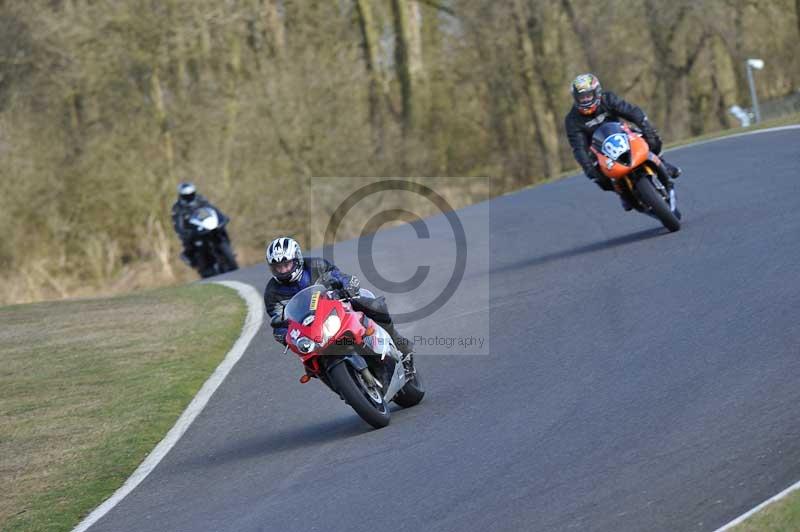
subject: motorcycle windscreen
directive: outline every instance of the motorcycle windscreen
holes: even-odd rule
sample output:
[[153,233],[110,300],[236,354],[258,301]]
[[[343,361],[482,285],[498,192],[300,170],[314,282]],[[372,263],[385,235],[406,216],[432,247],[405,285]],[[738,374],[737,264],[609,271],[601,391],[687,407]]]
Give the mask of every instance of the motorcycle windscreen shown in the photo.
[[592,146],[598,151],[603,152],[603,142],[609,137],[616,134],[626,134],[621,124],[618,122],[609,121],[604,123],[593,132],[592,137]]
[[315,313],[321,297],[323,297],[327,290],[324,285],[315,284],[299,292],[289,301],[284,309],[284,318],[302,324],[307,317]]
[[217,228],[219,224],[219,219],[215,210],[208,207],[203,207],[194,211],[189,222],[198,227],[209,231]]
[[202,207],[197,209],[193,212],[193,216],[202,221],[204,219],[214,215],[213,210],[208,207]]
[[609,122],[604,124],[593,133],[592,140],[592,146],[598,151],[613,161],[620,163],[627,166],[631,165],[631,150],[628,133],[619,122]]

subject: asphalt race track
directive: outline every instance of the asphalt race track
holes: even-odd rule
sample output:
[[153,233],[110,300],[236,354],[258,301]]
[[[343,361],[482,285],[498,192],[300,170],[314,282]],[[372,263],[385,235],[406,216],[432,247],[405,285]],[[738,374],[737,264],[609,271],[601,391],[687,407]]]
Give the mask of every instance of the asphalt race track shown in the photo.
[[[800,135],[800,128],[727,139],[677,150],[668,157],[685,170],[676,190],[685,221],[681,231],[670,235],[653,219],[621,210],[617,199],[577,176],[460,210],[469,250],[464,278],[454,296],[428,320],[400,326],[408,335],[487,336],[483,355],[439,347],[420,348],[418,363],[429,392],[420,406],[394,412],[390,427],[373,431],[319,382],[299,385],[300,363],[290,354],[285,355],[265,328],[183,438],[143,483],[89,530],[94,532],[305,531],[524,531],[541,530],[656,531],[713,530],[800,479]],[[408,225],[380,232],[374,242],[376,269],[391,279],[407,279],[419,264],[434,265],[426,282],[441,290],[453,271],[452,232],[444,216],[426,220],[430,238],[418,238]],[[356,241],[336,246],[336,262],[357,274]],[[387,296],[394,312],[417,309],[425,293]],[[263,288],[267,270],[259,265],[227,277]]]

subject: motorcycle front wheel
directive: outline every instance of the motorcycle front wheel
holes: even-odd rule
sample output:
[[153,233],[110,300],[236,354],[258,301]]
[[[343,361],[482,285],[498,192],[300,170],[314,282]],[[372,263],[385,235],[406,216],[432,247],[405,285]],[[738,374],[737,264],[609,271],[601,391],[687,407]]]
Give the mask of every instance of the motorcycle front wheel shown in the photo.
[[224,273],[237,270],[238,266],[231,246],[229,242],[224,240],[219,244],[220,266],[220,273]]
[[652,212],[671,233],[679,230],[681,226],[680,220],[670,209],[669,203],[660,195],[648,178],[643,177],[636,182],[635,187],[638,194],[641,200],[652,209]]
[[209,249],[206,247],[197,250],[197,262],[195,267],[201,278],[208,278],[218,274],[215,260]]
[[383,398],[380,390],[369,387],[359,372],[346,362],[341,362],[332,368],[329,373],[330,379],[334,389],[338,391],[347,404],[351,406],[362,419],[375,428],[382,428],[388,425],[390,421],[390,413],[387,405]]

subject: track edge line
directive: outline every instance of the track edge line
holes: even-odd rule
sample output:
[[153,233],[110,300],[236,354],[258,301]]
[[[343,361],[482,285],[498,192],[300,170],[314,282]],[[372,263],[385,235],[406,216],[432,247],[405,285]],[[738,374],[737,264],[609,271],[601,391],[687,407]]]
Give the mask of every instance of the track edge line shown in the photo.
[[753,515],[769,505],[782,499],[800,488],[800,481],[797,482],[776,495],[770,498],[743,514],[733,520],[722,527],[713,532],[721,532],[726,531],[740,524]]
[[209,377],[169,431],[121,487],[79,523],[71,532],[84,532],[110,511],[141,483],[154,469],[179,440],[196,418],[203,410],[213,394],[221,384],[242,356],[263,323],[264,315],[264,307],[260,295],[254,287],[237,281],[214,281],[215,284],[219,284],[235,290],[247,305],[247,313],[241,334],[223,360]]
[[773,132],[789,130],[800,129],[800,124],[789,124],[791,125],[778,126],[735,133],[729,135],[725,135],[709,139],[701,140],[668,148],[662,151],[665,153],[698,146],[709,143],[740,137]]

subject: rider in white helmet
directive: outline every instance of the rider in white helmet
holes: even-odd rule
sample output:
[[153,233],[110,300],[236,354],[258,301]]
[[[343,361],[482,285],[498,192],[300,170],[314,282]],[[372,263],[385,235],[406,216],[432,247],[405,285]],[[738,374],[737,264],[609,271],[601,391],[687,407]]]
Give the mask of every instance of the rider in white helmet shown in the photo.
[[171,213],[174,230],[181,240],[183,247],[182,257],[186,259],[193,268],[197,263],[197,258],[194,247],[191,241],[191,236],[192,232],[189,226],[188,221],[194,211],[198,208],[211,205],[209,201],[202,195],[198,193],[194,184],[190,182],[182,182],[177,186],[178,197],[172,207]]
[[[284,306],[298,292],[316,283],[328,284],[333,288],[342,290],[351,297],[354,310],[360,311],[382,326],[389,334],[400,351],[405,355],[412,353],[413,347],[410,341],[396,330],[383,297],[373,298],[359,297],[359,281],[357,277],[342,272],[333,264],[322,258],[310,257],[304,259],[299,244],[290,237],[275,238],[267,247],[265,259],[269,265],[272,276],[264,291],[264,300],[267,312],[273,319],[282,315]],[[285,323],[273,321],[273,333],[276,340],[285,345],[285,337],[287,330]]]

